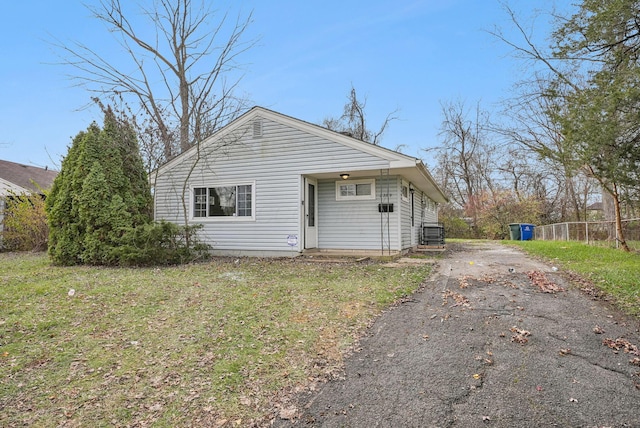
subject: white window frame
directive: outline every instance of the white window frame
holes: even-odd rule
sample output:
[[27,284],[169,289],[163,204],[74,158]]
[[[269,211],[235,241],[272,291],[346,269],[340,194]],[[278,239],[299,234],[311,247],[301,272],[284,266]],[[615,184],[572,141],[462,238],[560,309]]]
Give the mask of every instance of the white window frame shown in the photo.
[[[240,181],[236,182],[220,182],[216,183],[190,186],[190,192],[189,215],[191,221],[198,222],[244,222],[255,221],[256,211],[256,206],[255,202],[256,196],[256,186],[255,181]],[[198,217],[194,216],[195,206],[195,188],[206,188],[206,194],[208,200],[210,188],[228,187],[236,187],[236,213],[238,209],[237,198],[237,186],[246,186],[251,186],[251,216],[239,216],[235,215],[231,216],[210,216]],[[207,201],[206,205],[208,210],[209,203]]]
[[[376,196],[375,179],[360,179],[358,180],[346,180],[336,181],[336,201],[342,201],[365,200],[375,200]],[[371,193],[368,195],[353,195],[343,196],[341,193],[341,186],[350,185],[356,186],[360,184],[369,184],[371,187]]]
[[[402,179],[401,188],[401,197],[402,201],[408,202],[409,200],[409,196],[410,190],[409,183],[403,180]],[[406,196],[405,193],[405,188],[406,190]]]

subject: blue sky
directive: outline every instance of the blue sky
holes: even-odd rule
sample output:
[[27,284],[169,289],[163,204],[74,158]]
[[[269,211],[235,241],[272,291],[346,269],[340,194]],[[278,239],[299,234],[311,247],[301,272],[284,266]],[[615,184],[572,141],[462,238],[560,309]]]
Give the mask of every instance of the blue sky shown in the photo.
[[[377,128],[389,112],[397,109],[399,120],[392,122],[381,144],[389,148],[405,145],[404,152],[417,157],[427,156],[422,149],[436,146],[440,143],[441,102],[463,100],[472,105],[479,101],[486,110],[499,111],[499,100],[509,96],[512,85],[521,78],[522,65],[509,55],[510,50],[486,32],[497,25],[509,31],[509,19],[497,0],[397,0],[341,1],[248,0],[215,2],[217,10],[229,10],[232,16],[253,11],[253,21],[246,34],[247,39],[259,38],[257,45],[241,57],[246,72],[239,88],[251,102],[316,124],[326,117],[340,115],[352,84],[360,97],[367,99],[367,118],[372,128]],[[94,120],[101,124],[101,113],[95,108],[83,109],[91,95],[67,77],[73,70],[59,65],[52,43],[57,39],[63,42],[81,41],[99,51],[113,48],[105,28],[93,18],[83,4],[96,4],[98,0],[53,2],[49,0],[26,0],[4,3],[0,23],[0,53],[3,66],[0,70],[0,158],[25,164],[58,168],[72,138]],[[535,12],[535,8],[550,9],[554,1],[511,0],[511,4],[525,20]],[[544,20],[539,18],[535,32],[544,35]]]

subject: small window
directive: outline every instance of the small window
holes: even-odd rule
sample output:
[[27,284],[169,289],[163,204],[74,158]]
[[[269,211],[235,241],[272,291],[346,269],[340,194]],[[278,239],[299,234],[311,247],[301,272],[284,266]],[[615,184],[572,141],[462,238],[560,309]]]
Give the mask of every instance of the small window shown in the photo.
[[245,184],[243,185],[230,185],[211,187],[201,187],[193,189],[193,218],[224,218],[226,217],[253,218],[253,184]]
[[375,179],[367,179],[364,180],[336,181],[336,200],[366,200],[375,199]]
[[402,191],[401,189],[402,198],[404,201],[408,201],[409,199],[409,184],[403,181],[402,184]]

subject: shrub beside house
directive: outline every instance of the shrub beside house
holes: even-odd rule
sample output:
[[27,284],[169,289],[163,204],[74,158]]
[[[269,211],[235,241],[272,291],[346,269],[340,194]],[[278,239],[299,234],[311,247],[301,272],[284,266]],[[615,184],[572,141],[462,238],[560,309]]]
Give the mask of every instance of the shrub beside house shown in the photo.
[[[5,240],[5,236],[13,229],[15,232],[15,227],[7,228],[11,223],[11,219],[6,218],[8,208],[12,202],[17,203],[21,201],[31,201],[26,205],[37,209],[41,200],[37,201],[33,201],[33,197],[44,198],[44,192],[50,188],[58,172],[45,168],[41,168],[8,161],[4,160],[0,160],[0,249],[11,249],[10,242]],[[32,223],[24,226],[27,228],[41,229],[40,225],[35,224],[38,220],[37,216],[33,216],[28,213],[24,213],[24,219]]]

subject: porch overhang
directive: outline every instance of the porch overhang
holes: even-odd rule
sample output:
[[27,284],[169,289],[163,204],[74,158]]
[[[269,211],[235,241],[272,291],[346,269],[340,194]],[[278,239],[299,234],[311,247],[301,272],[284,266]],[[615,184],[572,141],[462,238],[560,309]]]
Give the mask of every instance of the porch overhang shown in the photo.
[[[417,159],[392,161],[391,160],[389,168],[382,170],[386,172],[388,170],[389,175],[396,175],[401,176],[413,184],[414,187],[422,191],[433,201],[439,203],[445,203],[449,201],[444,193],[436,183],[431,175],[421,161]],[[381,169],[350,169],[343,171],[331,171],[314,173],[309,175],[318,179],[341,179],[341,174],[349,174],[349,179],[377,177],[381,174]]]

